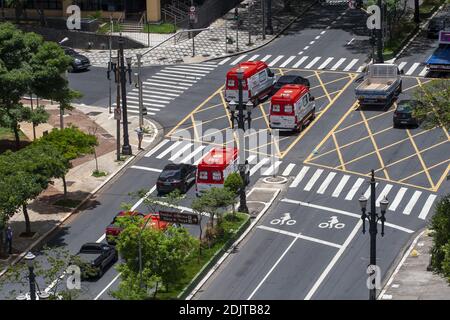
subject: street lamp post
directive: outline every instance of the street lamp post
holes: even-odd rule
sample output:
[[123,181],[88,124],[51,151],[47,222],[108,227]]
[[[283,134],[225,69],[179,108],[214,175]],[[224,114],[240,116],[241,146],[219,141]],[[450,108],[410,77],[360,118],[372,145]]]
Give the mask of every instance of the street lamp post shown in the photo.
[[29,276],[30,296],[30,300],[36,300],[36,287],[35,282],[34,265],[35,254],[28,252],[26,256],[24,258],[26,261],[29,271]]
[[272,18],[272,0],[267,0],[267,20],[266,33],[270,35],[274,34],[273,33]]
[[238,128],[244,130],[245,130],[244,125],[245,127],[244,120],[244,116],[243,111],[244,113],[243,106],[243,87],[242,83],[244,76],[244,70],[240,68],[236,71],[238,82]]
[[[380,220],[381,222],[381,236],[384,237],[384,224],[386,220],[385,217],[386,210],[389,203],[386,197],[380,201],[380,205],[381,215],[376,212],[376,196],[375,191],[376,185],[374,173],[374,170],[371,170],[371,177],[370,184],[371,196],[370,213],[366,213],[366,208],[368,199],[362,195],[359,199],[360,204],[362,213],[361,218],[363,222],[363,227],[362,231],[365,235],[365,222],[367,218],[369,224],[370,246],[370,265],[369,265],[372,275],[376,272],[376,245],[377,225]],[[376,277],[373,277],[372,285],[369,289],[369,300],[376,300]]]
[[380,10],[380,27],[381,28],[377,29],[377,57],[378,63],[384,63],[383,54],[383,39],[382,41],[383,35],[383,11],[382,0],[378,0],[378,2],[377,4]]
[[[112,57],[111,60],[111,69],[114,73],[116,86],[116,107],[114,111],[114,118],[116,121],[116,133],[117,149],[116,153],[117,157],[117,161],[120,161],[120,129],[121,111],[120,104],[121,106],[120,97],[120,74],[118,65],[119,59],[118,57]],[[108,71],[108,79],[110,79],[110,74]]]
[[137,53],[136,55],[137,59],[137,63],[138,71],[136,75],[136,85],[138,88],[139,108],[139,126],[143,128],[144,124],[143,116],[148,114],[146,108],[143,103],[143,86],[141,76],[142,56],[142,54]]
[[112,113],[112,89],[111,80],[109,76],[110,71],[111,73],[112,67],[112,40],[113,24],[112,15],[110,15],[110,26],[109,45],[109,57],[108,70],[109,90],[109,113]]
[[119,41],[119,63],[120,77],[120,81],[122,100],[122,105],[123,133],[123,137],[122,154],[127,155],[132,155],[132,150],[131,146],[129,142],[128,125],[127,109],[126,86],[126,74],[128,71],[130,83],[131,83],[131,58],[126,58],[127,66],[125,66],[124,47],[124,39],[120,36]]
[[240,205],[238,209],[239,212],[248,213],[250,213],[249,212],[246,201],[246,186],[248,181],[247,174],[248,170],[249,172],[249,164],[247,160],[246,160],[244,164],[239,164],[238,167],[239,171],[243,184],[241,188],[240,189]]
[[238,7],[235,7],[235,11],[236,27],[236,52],[239,52],[239,21],[239,12]]

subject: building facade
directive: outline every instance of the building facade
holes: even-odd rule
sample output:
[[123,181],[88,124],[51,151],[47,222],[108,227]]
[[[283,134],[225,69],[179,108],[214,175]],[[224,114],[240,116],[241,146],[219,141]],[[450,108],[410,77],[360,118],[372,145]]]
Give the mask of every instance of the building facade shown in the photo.
[[[86,17],[101,11],[102,18],[108,18],[111,16],[116,19],[120,17],[134,19],[141,16],[144,12],[148,22],[159,22],[161,19],[161,0],[28,0],[25,5],[26,15],[31,18],[38,16],[36,9],[42,9],[45,16],[52,17],[59,17],[68,16],[71,14],[66,12],[68,6],[73,4],[80,6],[82,17]],[[5,8],[1,8],[5,16],[11,18],[15,16],[15,8]],[[2,6],[5,6],[4,0],[2,0]]]

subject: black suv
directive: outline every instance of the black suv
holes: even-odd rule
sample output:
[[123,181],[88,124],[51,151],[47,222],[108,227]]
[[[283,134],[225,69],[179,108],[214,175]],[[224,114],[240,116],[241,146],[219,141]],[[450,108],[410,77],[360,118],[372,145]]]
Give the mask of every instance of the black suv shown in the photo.
[[84,70],[88,69],[91,65],[90,60],[85,56],[80,54],[73,49],[68,47],[62,47],[64,50],[65,54],[73,58],[73,60],[71,66],[70,66],[68,71],[70,72]]
[[413,111],[416,105],[417,105],[417,101],[413,100],[402,100],[397,103],[397,106],[395,112],[394,110],[393,119],[393,124],[394,128],[395,128],[401,125],[411,125],[418,126],[419,124],[418,120],[414,117],[413,116]]
[[279,78],[275,84],[273,88],[271,93],[272,95],[274,94],[285,85],[292,84],[298,84],[303,85],[309,88],[310,84],[309,80],[299,75],[284,75]]
[[158,178],[157,183],[157,191],[159,195],[164,193],[168,193],[173,191],[176,189],[183,193],[186,193],[191,185],[195,182],[196,174],[196,166],[188,164],[167,164]]

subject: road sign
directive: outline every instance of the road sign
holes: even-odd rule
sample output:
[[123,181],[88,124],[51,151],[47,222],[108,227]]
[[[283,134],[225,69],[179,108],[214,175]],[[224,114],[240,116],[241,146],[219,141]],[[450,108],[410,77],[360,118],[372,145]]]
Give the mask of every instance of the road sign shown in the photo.
[[184,213],[174,212],[160,211],[159,214],[160,220],[163,221],[175,223],[186,224],[197,224],[199,223],[198,216],[194,214],[190,214]]

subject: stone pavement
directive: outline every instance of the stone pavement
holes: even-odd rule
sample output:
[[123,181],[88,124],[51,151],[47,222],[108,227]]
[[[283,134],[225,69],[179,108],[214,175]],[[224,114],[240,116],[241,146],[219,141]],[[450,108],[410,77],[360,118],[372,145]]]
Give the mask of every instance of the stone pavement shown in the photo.
[[[68,188],[68,198],[81,202],[95,190],[117,173],[133,158],[116,162],[116,121],[104,108],[81,105],[74,105],[76,109],[66,112],[64,119],[66,127],[72,123],[82,130],[91,134],[95,131],[99,144],[96,148],[99,171],[105,172],[106,176],[96,178],[91,175],[96,168],[94,155],[87,155],[73,161],[73,167],[66,176]],[[36,199],[29,204],[28,211],[31,222],[31,230],[36,234],[31,238],[24,238],[19,235],[25,231],[24,217],[21,211],[14,215],[9,222],[13,230],[13,253],[8,260],[0,260],[0,276],[2,268],[14,261],[26,250],[37,241],[52,230],[70,215],[74,209],[60,207],[54,203],[63,198],[63,187],[61,179],[56,179],[53,184]],[[50,131],[54,127],[59,128],[59,114],[58,105],[48,103],[45,108],[51,115],[48,124],[37,126],[36,135],[38,139],[46,130]],[[129,136],[134,156],[138,155],[143,151],[138,151],[138,146],[137,134],[134,130],[138,127],[138,116],[129,116]],[[145,128],[149,130],[144,136],[142,147],[147,148],[153,141],[157,134],[157,127],[145,118]],[[33,140],[32,126],[27,123],[21,123],[21,129],[29,139]]]
[[388,282],[379,299],[386,300],[450,300],[450,286],[446,279],[440,275],[427,270],[430,260],[430,251],[432,244],[432,238],[428,230],[425,230],[417,239],[405,254],[403,263],[398,270]]
[[[259,1],[255,1],[253,5],[251,0],[245,0],[240,4],[247,7],[239,9],[241,24],[236,31],[237,22],[234,18],[234,8],[210,25],[210,29],[201,32],[195,36],[194,41],[186,38],[186,33],[182,34],[172,38],[143,57],[143,65],[164,65],[182,63],[200,62],[209,59],[223,57],[237,52],[241,52],[257,48],[269,42],[304,10],[317,0],[305,0],[293,2],[291,12],[283,11],[283,0],[273,0],[273,23],[274,35],[267,35],[265,40],[262,39],[262,12]],[[86,55],[94,66],[106,67],[109,60],[109,50],[93,50],[85,51],[79,50],[82,54]],[[148,48],[125,50],[125,56],[132,56],[135,64],[137,52],[141,54],[149,50]],[[139,34],[132,37],[141,38],[141,42],[146,42],[146,34]],[[195,52],[194,59],[192,59],[194,46]],[[250,31],[251,43],[248,42]],[[151,43],[153,47],[158,40]],[[228,38],[231,43],[226,43]]]

